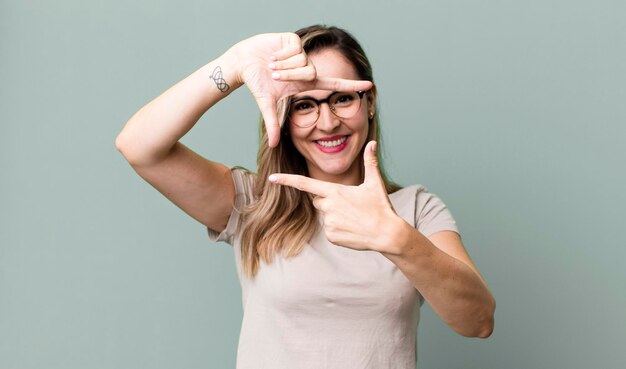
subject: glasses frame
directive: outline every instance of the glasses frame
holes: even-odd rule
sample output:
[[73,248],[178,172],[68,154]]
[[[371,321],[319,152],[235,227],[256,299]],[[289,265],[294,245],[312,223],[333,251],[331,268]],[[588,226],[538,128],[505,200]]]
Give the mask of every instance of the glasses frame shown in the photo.
[[[338,116],[335,110],[335,107],[330,105],[330,99],[335,95],[339,93],[346,93],[346,91],[336,91],[331,93],[327,98],[319,100],[311,97],[305,97],[294,100],[290,102],[288,106],[288,110],[286,115],[293,124],[299,127],[304,128],[308,128],[314,126],[319,119],[320,113],[321,104],[327,103],[331,112],[338,118],[347,119],[353,117],[360,110],[362,97],[366,95],[369,91],[356,91],[356,93],[359,97],[358,102],[359,102],[359,106],[353,115],[346,117]],[[291,115],[291,107],[294,103],[305,100],[309,100],[316,103],[317,105],[316,113],[317,115],[316,119],[311,123],[307,125],[301,125],[291,121],[290,117]]]

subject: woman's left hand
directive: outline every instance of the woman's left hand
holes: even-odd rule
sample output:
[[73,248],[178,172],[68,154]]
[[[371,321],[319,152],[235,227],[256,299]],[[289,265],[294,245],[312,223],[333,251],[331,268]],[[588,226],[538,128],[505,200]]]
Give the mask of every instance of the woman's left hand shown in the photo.
[[304,176],[288,174],[273,174],[268,178],[273,183],[289,186],[308,192],[316,196],[313,201],[314,206],[324,214],[324,228],[327,239],[334,244],[358,250],[372,250],[382,252],[391,250],[395,239],[394,235],[404,221],[397,215],[392,206],[386,191],[384,182],[380,173],[376,153],[376,141],[369,141],[364,151],[364,183],[358,186],[351,186],[321,181]]

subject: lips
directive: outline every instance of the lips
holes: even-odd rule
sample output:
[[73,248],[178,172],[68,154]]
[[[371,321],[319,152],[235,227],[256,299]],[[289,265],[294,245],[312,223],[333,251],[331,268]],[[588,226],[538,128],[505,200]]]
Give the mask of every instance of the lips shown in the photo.
[[326,153],[333,153],[341,151],[346,147],[349,141],[350,135],[335,135],[337,136],[325,137],[314,141],[317,148]]
[[314,141],[318,144],[325,147],[330,148],[335,147],[340,145],[346,141],[348,136],[347,135],[343,136],[335,136]]

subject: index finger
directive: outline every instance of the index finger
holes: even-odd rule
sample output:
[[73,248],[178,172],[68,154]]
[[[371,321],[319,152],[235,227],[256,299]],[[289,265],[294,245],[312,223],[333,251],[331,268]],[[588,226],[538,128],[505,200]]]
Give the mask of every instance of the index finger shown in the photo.
[[314,89],[337,91],[365,91],[371,89],[373,85],[372,81],[360,80],[352,80],[339,78],[329,77],[319,77],[315,80]]
[[306,192],[316,195],[326,197],[329,195],[337,184],[318,180],[308,177],[300,175],[286,174],[273,174],[268,177],[270,182],[282,185],[293,187]]

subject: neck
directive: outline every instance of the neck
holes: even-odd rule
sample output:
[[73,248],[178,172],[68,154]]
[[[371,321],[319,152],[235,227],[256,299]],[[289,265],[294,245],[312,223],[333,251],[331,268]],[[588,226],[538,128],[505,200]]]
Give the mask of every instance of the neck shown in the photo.
[[337,174],[328,173],[324,172],[318,168],[310,165],[308,167],[309,176],[314,179],[322,181],[340,184],[353,186],[357,186],[363,183],[363,173],[362,166],[359,160],[355,160],[351,167],[347,171],[343,173]]

